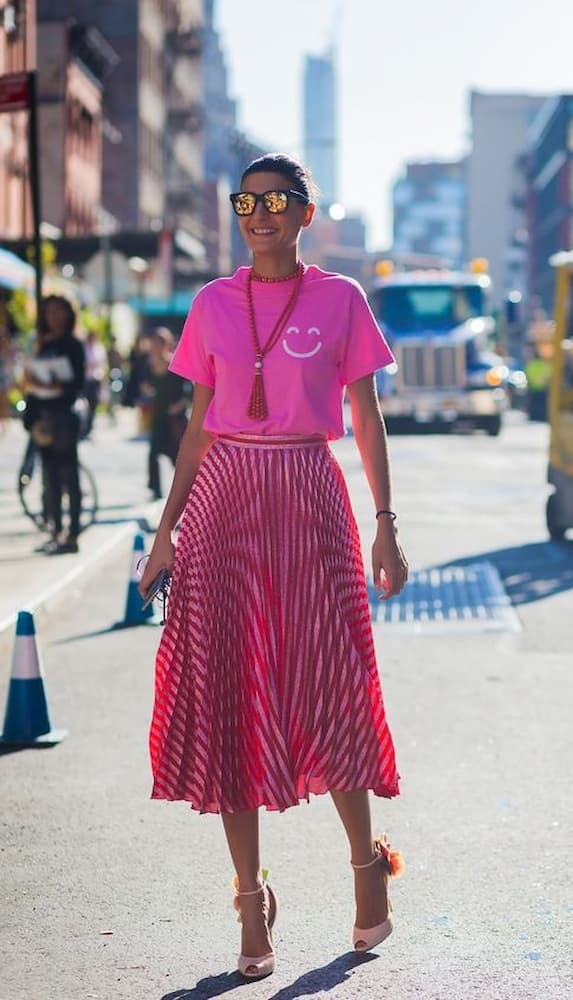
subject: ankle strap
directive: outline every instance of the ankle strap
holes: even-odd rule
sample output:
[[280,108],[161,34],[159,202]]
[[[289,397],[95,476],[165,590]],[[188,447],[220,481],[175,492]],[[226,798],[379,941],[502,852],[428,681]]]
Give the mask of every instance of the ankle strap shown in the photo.
[[256,889],[251,891],[241,891],[233,884],[234,891],[236,896],[252,896],[257,894],[263,891],[266,886],[266,882],[263,880],[262,884]]
[[351,866],[354,870],[359,870],[368,868],[374,866],[377,862],[381,860],[380,854],[375,854],[371,861],[365,864],[358,865],[353,863],[352,861],[350,862]]

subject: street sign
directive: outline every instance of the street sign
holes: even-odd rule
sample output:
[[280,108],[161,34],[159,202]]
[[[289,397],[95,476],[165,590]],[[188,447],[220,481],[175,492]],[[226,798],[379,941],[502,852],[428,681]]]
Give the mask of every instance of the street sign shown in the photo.
[[17,73],[5,74],[0,76],[0,113],[7,112],[12,112],[29,109],[30,104],[30,94],[29,75],[26,71]]

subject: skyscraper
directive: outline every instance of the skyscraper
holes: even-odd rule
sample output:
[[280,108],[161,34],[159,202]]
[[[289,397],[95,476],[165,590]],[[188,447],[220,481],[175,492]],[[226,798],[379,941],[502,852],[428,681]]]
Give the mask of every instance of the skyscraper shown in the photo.
[[334,51],[331,47],[324,56],[307,56],[305,61],[304,80],[304,153],[305,163],[311,170],[319,189],[323,205],[327,206],[337,201],[337,155],[336,94],[336,72]]

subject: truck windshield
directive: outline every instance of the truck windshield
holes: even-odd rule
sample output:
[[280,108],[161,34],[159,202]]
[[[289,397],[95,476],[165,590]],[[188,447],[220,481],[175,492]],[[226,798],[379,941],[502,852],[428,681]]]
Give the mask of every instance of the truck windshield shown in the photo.
[[415,284],[380,288],[375,290],[373,296],[376,315],[383,325],[396,334],[436,330],[445,331],[459,325],[469,319],[485,315],[484,291],[480,285],[425,285]]

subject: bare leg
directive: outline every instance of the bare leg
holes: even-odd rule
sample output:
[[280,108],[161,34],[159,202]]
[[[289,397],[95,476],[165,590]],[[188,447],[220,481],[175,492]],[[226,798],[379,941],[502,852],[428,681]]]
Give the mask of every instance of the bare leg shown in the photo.
[[[332,791],[331,795],[346,832],[349,841],[352,863],[359,865],[368,863],[374,856],[372,841],[370,806],[368,792],[362,789],[350,792]],[[365,930],[385,921],[388,915],[387,877],[380,863],[354,872],[354,878],[356,909],[355,925]]]
[[[261,883],[259,874],[260,868],[258,809],[222,815],[223,822],[229,848],[239,882],[239,891],[248,892],[256,889]],[[260,893],[253,895],[240,897],[242,921],[241,954],[251,957],[259,957],[271,951],[272,945],[269,935],[264,893]]]

